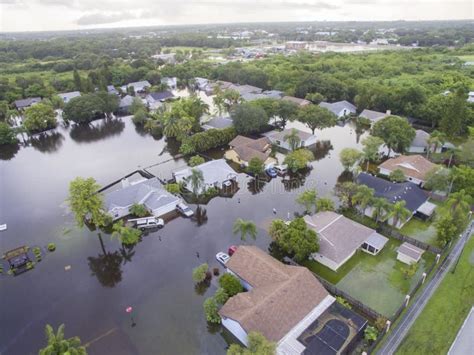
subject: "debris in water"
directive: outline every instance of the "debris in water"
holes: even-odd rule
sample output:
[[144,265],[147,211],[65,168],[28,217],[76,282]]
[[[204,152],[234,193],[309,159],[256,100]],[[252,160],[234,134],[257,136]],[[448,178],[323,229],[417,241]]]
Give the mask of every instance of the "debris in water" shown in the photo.
[[69,271],[71,269],[71,265],[68,265],[64,267],[65,271]]
[[1,224],[0,227],[0,231],[5,231],[7,228],[7,224]]

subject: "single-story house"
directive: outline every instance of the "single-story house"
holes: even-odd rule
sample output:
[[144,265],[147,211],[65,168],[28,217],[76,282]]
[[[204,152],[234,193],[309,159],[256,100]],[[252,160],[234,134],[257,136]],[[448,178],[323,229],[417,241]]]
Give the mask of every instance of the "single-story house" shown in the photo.
[[225,158],[241,165],[247,166],[249,162],[252,158],[258,158],[264,163],[266,167],[277,162],[276,160],[270,156],[271,152],[271,141],[266,136],[258,139],[254,139],[242,136],[239,135],[229,143],[230,149],[225,154]]
[[407,242],[403,242],[397,250],[397,260],[409,265],[415,263],[416,263],[421,259],[422,255],[424,252],[424,250],[417,247]]
[[427,174],[438,166],[432,163],[427,159],[421,155],[400,155],[400,156],[389,159],[379,165],[379,173],[383,175],[389,176],[392,172],[398,169],[403,171],[407,181],[410,181],[421,186],[426,182]]
[[232,84],[229,88],[230,90],[234,90],[238,92],[242,96],[250,94],[258,94],[262,93],[263,89],[250,85],[246,85]]
[[345,100],[342,101],[334,102],[333,103],[323,102],[320,103],[319,106],[327,109],[333,113],[339,118],[347,116],[356,113],[356,107],[351,103]]
[[291,96],[285,96],[281,99],[292,102],[299,106],[305,106],[310,104],[312,103],[308,100],[295,97]]
[[120,99],[119,106],[119,112],[122,113],[126,114],[130,112],[129,111],[134,99],[134,97],[130,95],[127,95]]
[[67,104],[72,98],[79,97],[81,96],[81,93],[78,91],[72,91],[74,92],[59,93],[58,95],[63,101],[63,102]]
[[107,87],[107,91],[110,95],[111,94],[119,95],[119,93],[117,89],[112,85],[108,85]]
[[201,90],[205,90],[206,86],[209,84],[209,80],[205,78],[197,77],[195,79],[194,77],[195,84],[197,88],[197,89]]
[[265,94],[261,93],[243,93],[241,96],[242,100],[247,101],[252,101],[265,98],[268,98]]
[[[416,130],[416,135],[407,151],[410,153],[426,153],[429,145],[428,141],[430,137],[430,134],[424,131],[419,129],[420,130]],[[445,148],[451,144],[449,143],[445,143],[447,144],[439,145],[437,148],[435,152],[438,153],[442,152],[444,148]],[[434,148],[432,145],[432,149]]]
[[19,110],[22,110],[27,108],[37,103],[41,102],[42,99],[39,97],[31,97],[33,98],[28,98],[24,99],[16,100],[14,102],[15,107]]
[[[433,215],[436,205],[428,201],[429,197],[428,193],[412,182],[396,183],[365,173],[360,173],[357,178],[357,183],[360,184],[365,185],[374,190],[374,196],[385,199],[389,202],[393,204],[400,201],[405,201],[405,207],[414,215],[423,219],[429,218]],[[367,217],[372,217],[373,213],[373,209],[369,206],[364,212]],[[411,219],[411,215],[407,220],[398,222],[396,227],[400,228]],[[393,223],[392,218],[387,223]]]
[[324,265],[334,271],[336,271],[355,254],[359,248],[373,255],[378,254],[388,240],[374,230],[356,222],[344,216],[331,211],[322,211],[311,216],[305,215],[304,219],[308,227],[314,230],[319,235],[319,251],[310,255],[312,259]]
[[265,134],[269,139],[271,143],[275,145],[283,148],[287,150],[291,150],[291,147],[289,143],[285,138],[294,130],[297,134],[300,140],[299,145],[295,148],[306,147],[316,144],[318,138],[313,134],[296,129],[292,128],[293,129],[286,129],[282,131],[273,131]]
[[145,80],[146,81],[133,82],[123,86],[121,88],[123,92],[127,92],[127,89],[131,87],[134,91],[137,94],[141,93],[145,93],[149,87],[150,88],[152,86],[149,82]]
[[172,99],[174,96],[172,92],[168,91],[164,91],[160,92],[157,92],[149,93],[146,97],[145,99],[149,108],[152,110],[155,110],[161,107],[165,101]]
[[177,78],[175,77],[165,77],[161,78],[161,84],[166,84],[168,88],[172,90],[176,90],[177,88]]
[[229,117],[213,117],[213,118],[203,124],[202,127],[204,130],[215,129],[221,129],[228,128],[233,126],[233,120]]
[[142,180],[135,183],[130,183],[128,179],[122,180],[121,188],[116,190],[104,193],[105,210],[112,216],[114,220],[124,217],[130,214],[129,209],[134,204],[143,204],[155,217],[159,217],[175,210],[177,204],[181,202],[180,198],[169,193],[163,188],[158,178],[151,178]]
[[204,179],[203,186],[199,189],[198,193],[201,193],[212,187],[220,189],[230,182],[236,181],[237,177],[237,173],[228,165],[224,159],[219,159],[217,160],[212,160],[196,166],[193,168],[188,168],[174,172],[173,175],[177,183],[184,183],[184,186],[190,191],[192,191],[192,187],[189,178],[192,174],[192,170],[196,169],[201,171]]
[[359,118],[364,118],[370,121],[371,126],[372,125],[386,117],[391,115],[391,111],[387,110],[385,113],[371,110],[367,109],[365,109],[359,114]]
[[335,302],[335,298],[331,296],[311,272],[305,267],[285,265],[255,246],[239,246],[226,264],[227,271],[237,277],[248,292],[242,292],[230,298],[219,311],[222,321],[222,325],[227,329],[244,345],[248,346],[248,333],[257,332],[261,334],[267,339],[277,344],[277,354],[302,354],[307,347],[297,338]]

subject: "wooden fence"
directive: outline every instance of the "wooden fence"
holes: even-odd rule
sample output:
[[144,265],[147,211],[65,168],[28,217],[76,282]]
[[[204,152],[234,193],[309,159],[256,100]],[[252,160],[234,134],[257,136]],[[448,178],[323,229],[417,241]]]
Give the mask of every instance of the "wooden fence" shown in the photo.
[[407,242],[420,248],[427,251],[437,254],[442,254],[444,250],[438,247],[430,245],[408,236],[404,235],[392,228],[386,225],[378,225],[377,232],[381,233],[394,238],[403,242]]

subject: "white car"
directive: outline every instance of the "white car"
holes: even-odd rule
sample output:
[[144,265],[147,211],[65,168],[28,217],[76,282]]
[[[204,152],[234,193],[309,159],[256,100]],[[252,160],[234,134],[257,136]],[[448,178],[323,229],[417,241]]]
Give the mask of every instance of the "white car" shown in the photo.
[[272,168],[276,171],[278,175],[283,176],[287,173],[287,166],[285,165],[277,165]]
[[184,215],[186,217],[190,217],[194,215],[194,213],[191,208],[186,205],[183,203],[178,203],[176,207],[177,211]]
[[157,228],[162,228],[164,227],[164,223],[163,219],[152,217],[148,217],[146,218],[142,218],[135,220],[136,224],[136,227],[142,231],[146,229]]
[[231,257],[227,254],[223,252],[220,252],[216,254],[216,258],[221,264],[225,265],[228,261],[230,258]]

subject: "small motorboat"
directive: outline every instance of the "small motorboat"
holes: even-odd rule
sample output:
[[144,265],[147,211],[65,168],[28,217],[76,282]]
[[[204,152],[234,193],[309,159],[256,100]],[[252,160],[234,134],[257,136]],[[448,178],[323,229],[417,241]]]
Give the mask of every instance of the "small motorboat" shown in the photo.
[[7,230],[7,224],[0,224],[0,231],[4,231]]

